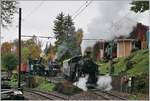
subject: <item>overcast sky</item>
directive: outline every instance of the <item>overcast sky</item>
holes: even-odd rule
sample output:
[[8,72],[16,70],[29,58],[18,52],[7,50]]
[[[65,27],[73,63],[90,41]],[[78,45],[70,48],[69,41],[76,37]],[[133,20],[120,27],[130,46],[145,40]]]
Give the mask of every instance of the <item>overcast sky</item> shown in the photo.
[[[114,37],[115,36],[123,35],[127,35],[132,29],[136,24],[136,22],[140,22],[144,24],[149,26],[149,11],[147,11],[143,13],[137,14],[131,11],[130,10],[130,5],[131,1],[92,1],[88,7],[74,19],[76,29],[81,28],[83,29],[84,33],[84,38],[91,38],[104,39],[108,40]],[[68,14],[73,15],[76,10],[80,8],[80,6],[84,4],[87,1],[20,1],[18,6],[22,8],[22,35],[35,35],[50,36],[54,36],[53,31],[53,27],[55,18],[61,11],[65,13],[66,15]],[[1,36],[3,37],[2,42],[9,41],[11,41],[18,38],[18,15],[16,14],[15,18],[12,25],[7,29],[3,29],[2,27],[2,34]],[[91,46],[96,42],[94,41],[83,41],[81,47],[82,45],[82,52],[87,46]],[[51,42],[53,45],[54,43],[55,39],[38,39],[43,41],[43,45],[44,47],[47,42]],[[24,39],[28,39],[26,38],[21,38]]]

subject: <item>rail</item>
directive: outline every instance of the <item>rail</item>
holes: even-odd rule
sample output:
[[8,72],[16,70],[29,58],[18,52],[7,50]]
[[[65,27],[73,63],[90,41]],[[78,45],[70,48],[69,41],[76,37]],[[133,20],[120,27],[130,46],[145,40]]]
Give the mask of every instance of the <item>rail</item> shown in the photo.
[[24,89],[24,91],[29,92],[36,94],[37,94],[50,100],[67,100],[69,98],[62,96],[58,95],[58,94],[46,92],[37,90],[29,89]]
[[97,95],[102,97],[107,100],[127,100],[127,99],[114,93],[110,91],[97,90],[93,90],[93,93]]

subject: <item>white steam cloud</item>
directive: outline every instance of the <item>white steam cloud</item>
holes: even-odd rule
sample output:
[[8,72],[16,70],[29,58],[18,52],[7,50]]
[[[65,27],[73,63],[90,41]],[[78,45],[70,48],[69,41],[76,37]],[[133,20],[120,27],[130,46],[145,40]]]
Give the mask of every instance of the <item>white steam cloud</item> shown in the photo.
[[[108,91],[112,89],[112,85],[111,84],[112,80],[111,76],[108,75],[110,74],[107,74],[103,76],[98,76],[97,87],[96,88],[101,90]],[[88,79],[88,75],[84,76],[86,77],[80,77],[78,81],[72,84],[78,87],[84,91],[87,91],[89,89],[86,87],[86,83]]]
[[[128,35],[132,30],[135,25],[136,25],[137,21],[137,14],[132,11],[130,11],[130,6],[131,1],[100,1],[99,4],[99,16],[95,17],[87,26],[88,26],[87,33],[84,34],[84,38],[92,39],[99,39],[110,40],[117,36],[124,35]],[[93,46],[93,44],[97,41],[92,41],[84,40],[82,43],[82,53],[83,53],[86,47],[89,46]]]

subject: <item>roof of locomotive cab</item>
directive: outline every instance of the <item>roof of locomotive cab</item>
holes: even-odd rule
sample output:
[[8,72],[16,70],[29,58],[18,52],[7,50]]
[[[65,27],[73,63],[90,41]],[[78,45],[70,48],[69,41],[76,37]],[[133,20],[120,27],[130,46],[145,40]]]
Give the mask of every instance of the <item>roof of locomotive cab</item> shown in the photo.
[[83,55],[79,55],[75,56],[71,58],[64,60],[65,61],[71,62],[75,62],[83,57],[81,56]]
[[75,62],[83,57],[81,56],[83,55],[77,55],[79,56],[75,56],[71,58],[70,59],[71,62]]

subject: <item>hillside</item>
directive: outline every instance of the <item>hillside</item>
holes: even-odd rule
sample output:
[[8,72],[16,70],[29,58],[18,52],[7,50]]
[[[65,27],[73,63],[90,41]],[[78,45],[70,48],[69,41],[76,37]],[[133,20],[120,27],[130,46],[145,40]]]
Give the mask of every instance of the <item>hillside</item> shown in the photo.
[[[148,49],[142,49],[144,50],[139,50],[132,53],[131,54],[130,56],[126,57],[122,57],[114,59],[113,61],[115,61],[114,65],[115,69],[114,75],[117,75],[124,71],[126,68],[127,61],[131,61],[134,62],[133,65],[133,67],[127,71],[127,74],[133,76],[141,75],[143,73],[149,73],[149,53]],[[108,62],[106,63],[102,63],[102,66],[98,69],[100,70],[100,74],[105,74],[109,72],[109,68],[110,66]]]

